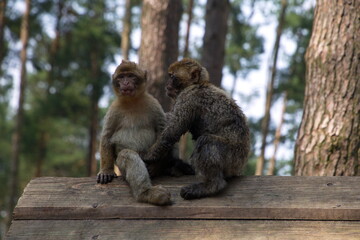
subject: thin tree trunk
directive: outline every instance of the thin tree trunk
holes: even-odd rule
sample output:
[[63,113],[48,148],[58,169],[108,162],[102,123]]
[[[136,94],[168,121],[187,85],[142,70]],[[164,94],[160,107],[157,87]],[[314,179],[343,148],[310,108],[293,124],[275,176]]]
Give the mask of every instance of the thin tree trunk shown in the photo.
[[132,8],[131,4],[131,0],[124,0],[126,1],[125,8],[125,12],[123,20],[123,28],[121,36],[121,45],[122,55],[123,59],[128,60],[129,58],[129,53],[131,41],[130,42],[131,28],[131,22],[132,14],[131,10]]
[[90,112],[91,110],[91,115],[89,131],[89,147],[87,168],[88,172],[88,176],[95,176],[96,174],[97,167],[95,155],[96,153],[98,144],[97,143],[97,139],[98,119],[99,108],[98,105],[98,100],[92,98],[91,103],[91,107]]
[[262,131],[262,135],[261,152],[256,165],[256,170],[255,175],[262,175],[263,173],[265,158],[265,152],[267,143],[266,141],[269,129],[269,125],[271,117],[270,113],[272,102],[273,93],[277,67],[277,63],[278,55],[282,33],[287,5],[287,0],[281,0],[281,9],[279,17],[273,53],[273,60],[271,69],[271,73],[269,81],[267,85],[266,99],[264,116],[261,127]]
[[35,177],[41,177],[42,175],[42,166],[46,158],[49,135],[46,131],[42,131],[40,134],[40,140],[38,144],[39,151],[39,155],[36,164],[36,168]]
[[1,75],[1,70],[2,62],[5,56],[4,51],[4,32],[6,17],[5,19],[5,14],[6,10],[7,2],[6,0],[2,0],[0,3],[0,73]]
[[222,71],[224,63],[225,49],[225,44],[227,32],[228,24],[228,17],[230,8],[230,4],[228,0],[208,0],[206,7],[206,13],[205,20],[206,24],[205,29],[205,33],[203,39],[203,51],[201,61],[203,66],[208,70],[211,82],[217,86],[221,86],[222,76]]
[[183,57],[189,57],[189,45],[190,31],[193,14],[193,10],[194,0],[189,0],[188,4],[187,13],[188,17],[187,22],[186,34],[185,39],[185,44],[183,52]]
[[18,106],[15,123],[15,128],[14,133],[12,139],[12,160],[11,167],[10,178],[9,211],[9,224],[11,220],[11,214],[17,201],[18,195],[19,182],[18,175],[19,167],[20,149],[20,145],[22,138],[22,130],[24,110],[24,104],[26,83],[27,79],[26,76],[27,72],[26,70],[27,50],[29,35],[29,18],[30,14],[31,0],[26,0],[26,7],[24,15],[22,19],[21,30],[21,35],[22,49],[20,55],[21,63],[20,82],[19,97]]
[[236,88],[237,80],[237,74],[235,74],[233,80],[233,82],[230,94],[231,97],[234,97],[235,92]]
[[267,175],[274,175],[276,162],[276,156],[278,148],[280,141],[282,128],[283,126],[284,118],[286,110],[287,100],[287,92],[284,93],[283,101],[283,105],[280,118],[280,122],[277,129],[275,134],[274,145],[274,150],[273,155],[269,162],[269,166],[268,168]]
[[165,87],[167,76],[167,69],[170,64],[177,60],[178,52],[179,24],[182,12],[181,0],[160,0],[156,1],[152,0],[144,0],[143,3],[141,25],[142,23],[142,28],[141,45],[139,55],[139,62],[140,66],[148,71],[148,90],[154,97],[158,99],[165,111],[169,111],[171,102],[165,93]]
[[[189,57],[189,45],[190,31],[193,13],[193,10],[194,0],[189,0],[188,4],[187,13],[188,17],[187,22],[187,26],[185,40],[185,46],[183,52],[183,57]],[[179,144],[179,156],[181,159],[185,159],[186,156],[187,146],[188,137],[189,133],[185,133],[180,139]]]
[[92,90],[90,102],[90,115],[89,138],[89,142],[87,166],[87,172],[88,176],[92,176],[96,175],[97,166],[96,161],[95,155],[97,150],[97,146],[98,146],[97,142],[98,118],[99,109],[98,104],[100,96],[98,87],[96,83],[99,77],[99,66],[97,53],[95,48],[91,54],[91,69],[93,78]]
[[359,22],[360,16],[360,4],[359,0],[339,1],[318,0],[315,10],[312,36],[305,57],[307,70],[303,117],[298,134],[295,150],[295,175],[328,176],[337,175],[360,176],[360,95],[360,26]]

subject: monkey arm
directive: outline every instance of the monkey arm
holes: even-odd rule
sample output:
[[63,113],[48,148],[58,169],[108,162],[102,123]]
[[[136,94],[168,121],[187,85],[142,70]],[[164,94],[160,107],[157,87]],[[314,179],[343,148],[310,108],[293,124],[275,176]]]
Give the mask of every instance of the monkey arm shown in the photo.
[[100,170],[97,176],[97,183],[105,184],[112,181],[112,179],[117,176],[114,171],[114,164],[116,156],[114,147],[110,140],[112,136],[116,129],[116,120],[115,118],[116,114],[110,108],[104,119],[104,125],[103,130],[101,135],[100,146],[100,153],[101,157],[100,164]]
[[172,113],[167,114],[167,122],[164,130],[161,134],[160,138],[158,138],[155,144],[151,147],[149,151],[145,156],[143,160],[146,162],[151,162],[156,161],[160,159],[168,153],[172,148],[175,143],[178,142],[181,136],[188,131],[191,124],[196,117],[196,106],[192,101],[191,103],[191,98],[187,99],[186,95],[181,101],[181,99],[175,103]]

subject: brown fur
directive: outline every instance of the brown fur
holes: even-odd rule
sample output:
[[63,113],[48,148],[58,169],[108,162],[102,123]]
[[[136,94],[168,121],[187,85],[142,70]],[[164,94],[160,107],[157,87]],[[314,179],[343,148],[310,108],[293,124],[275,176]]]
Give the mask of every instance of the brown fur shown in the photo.
[[168,151],[174,143],[178,141],[181,135],[188,131],[192,133],[194,140],[196,141],[194,150],[191,157],[190,162],[194,164],[196,172],[203,177],[203,182],[182,188],[181,192],[181,196],[186,199],[199,198],[216,194],[226,186],[225,178],[240,175],[246,163],[249,150],[249,130],[246,121],[246,117],[234,101],[226,93],[209,82],[207,71],[197,61],[190,59],[183,59],[183,60],[172,64],[169,68],[169,74],[170,78],[167,85],[167,94],[175,99],[175,103],[164,130],[156,143],[146,155],[144,160],[149,162],[156,161],[160,156]]
[[100,144],[101,164],[97,179],[98,183],[105,184],[112,181],[116,175],[114,171],[114,163],[118,166],[124,178],[128,181],[133,194],[137,201],[150,203],[158,205],[165,205],[170,203],[170,195],[168,191],[160,186],[152,186],[150,176],[155,176],[173,172],[179,166],[185,166],[184,172],[192,170],[188,165],[173,157],[171,152],[161,161],[155,164],[151,164],[145,165],[141,157],[151,146],[159,136],[165,124],[165,115],[158,101],[145,91],[146,85],[146,72],[140,69],[135,63],[127,61],[123,61],[117,68],[112,77],[112,82],[113,88],[117,97],[109,108],[104,120],[104,124]]

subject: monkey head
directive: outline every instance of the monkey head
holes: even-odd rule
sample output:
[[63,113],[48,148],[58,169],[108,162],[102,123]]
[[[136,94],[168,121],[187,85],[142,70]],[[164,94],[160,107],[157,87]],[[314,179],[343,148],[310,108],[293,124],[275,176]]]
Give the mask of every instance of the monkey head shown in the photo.
[[209,82],[208,71],[203,67],[195,60],[188,58],[176,62],[170,65],[168,70],[169,78],[166,85],[166,91],[168,96],[174,99],[179,95],[181,91],[189,86],[196,84],[203,84]]
[[131,61],[123,60],[117,68],[112,76],[112,85],[116,95],[119,97],[134,97],[139,95],[145,91],[146,86],[147,72],[139,68],[137,64]]

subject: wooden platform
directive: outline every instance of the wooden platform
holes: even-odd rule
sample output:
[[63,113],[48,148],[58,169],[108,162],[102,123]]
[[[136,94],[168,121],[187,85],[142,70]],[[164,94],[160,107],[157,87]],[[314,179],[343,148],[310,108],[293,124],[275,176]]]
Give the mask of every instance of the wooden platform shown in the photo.
[[127,184],[120,178],[115,179],[112,183],[105,185],[96,184],[95,178],[40,178],[32,180],[27,186],[14,211],[14,220],[7,235],[7,239],[174,239],[178,240],[183,239],[293,239],[360,240],[360,177],[279,177],[273,176],[259,177],[251,176],[231,180],[227,189],[215,197],[189,201],[182,199],[179,195],[180,187],[198,181],[193,177],[169,178],[156,179],[153,184],[161,184],[171,191],[173,202],[172,206],[160,207],[134,202]]

